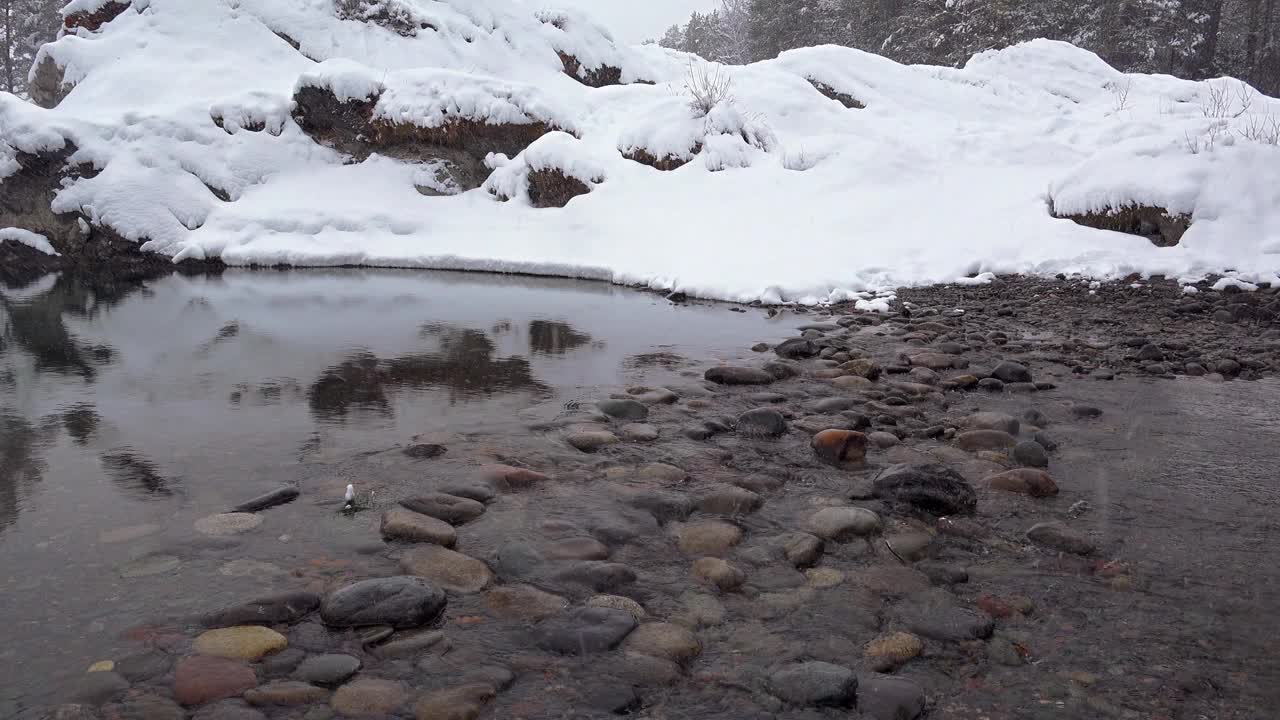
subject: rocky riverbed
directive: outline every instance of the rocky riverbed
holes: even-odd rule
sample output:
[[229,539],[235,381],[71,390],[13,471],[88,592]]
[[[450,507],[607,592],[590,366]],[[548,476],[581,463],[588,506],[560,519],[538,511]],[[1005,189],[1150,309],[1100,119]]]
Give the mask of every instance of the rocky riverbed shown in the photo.
[[[116,629],[125,650],[99,659],[49,707],[14,708],[21,718],[256,720],[385,717],[430,720],[486,718],[908,718],[1269,718],[1280,695],[1278,500],[1280,323],[1276,288],[1186,291],[1161,279],[1102,284],[1016,278],[985,284],[903,290],[891,314],[862,314],[840,307],[789,315],[791,331],[719,360],[658,351],[630,359],[629,381],[502,432],[430,433],[400,447],[327,455],[328,480],[274,490],[193,522],[205,552],[223,553],[230,573],[267,573],[271,590],[182,613],[157,607],[153,621]],[[338,515],[356,532],[339,547],[307,544],[270,568],[236,557],[255,537],[292,532],[275,518],[310,522]],[[164,574],[178,556],[141,557],[131,572]],[[361,489],[353,508],[341,508],[342,475]],[[352,368],[334,377],[358,397],[362,375]],[[107,540],[130,542],[128,527]]]

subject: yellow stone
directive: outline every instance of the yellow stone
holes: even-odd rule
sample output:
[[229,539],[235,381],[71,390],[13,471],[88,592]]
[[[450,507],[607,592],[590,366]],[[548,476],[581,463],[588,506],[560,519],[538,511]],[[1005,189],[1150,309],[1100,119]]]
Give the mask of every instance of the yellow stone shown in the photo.
[[93,663],[87,670],[88,673],[101,672],[108,672],[113,671],[115,666],[114,661],[110,660],[103,660]]
[[865,648],[865,656],[883,661],[886,665],[897,666],[919,655],[923,649],[923,643],[919,637],[905,632],[895,632],[873,639]]
[[207,631],[196,638],[194,644],[195,651],[200,654],[256,662],[264,656],[285,649],[287,645],[287,639],[282,635],[268,628],[259,626],[238,626]]
[[808,569],[806,575],[811,586],[818,589],[824,589],[834,587],[844,582],[845,576],[841,571],[832,568],[820,567]]

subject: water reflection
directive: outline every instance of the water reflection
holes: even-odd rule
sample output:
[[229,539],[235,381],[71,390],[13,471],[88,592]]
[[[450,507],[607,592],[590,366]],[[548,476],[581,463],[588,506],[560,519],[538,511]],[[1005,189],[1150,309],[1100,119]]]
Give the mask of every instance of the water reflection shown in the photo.
[[419,389],[438,388],[447,390],[449,404],[505,393],[524,392],[548,393],[549,387],[534,377],[528,359],[519,356],[499,357],[497,345],[483,331],[430,322],[419,330],[420,337],[436,340],[440,348],[435,352],[406,354],[395,358],[381,359],[369,352],[354,353],[341,363],[328,369],[313,383],[308,392],[308,401],[316,419],[330,421],[343,419],[353,407],[385,416],[393,415],[388,392],[400,389]]
[[529,323],[528,332],[529,346],[531,351],[535,353],[560,355],[572,349],[591,343],[592,339],[590,335],[576,330],[564,322],[541,320],[534,320]]
[[89,441],[96,432],[101,419],[94,407],[89,404],[79,404],[63,412],[62,417],[62,424],[67,433],[77,444],[82,446],[87,445]]
[[25,419],[0,409],[0,532],[12,524],[17,516],[22,500],[31,493],[35,485],[42,479],[45,464],[39,451],[43,436],[38,429]]
[[153,497],[160,496],[168,496],[173,494],[175,482],[163,476],[156,464],[132,448],[122,448],[102,453],[100,459],[105,474],[115,483],[131,494]]

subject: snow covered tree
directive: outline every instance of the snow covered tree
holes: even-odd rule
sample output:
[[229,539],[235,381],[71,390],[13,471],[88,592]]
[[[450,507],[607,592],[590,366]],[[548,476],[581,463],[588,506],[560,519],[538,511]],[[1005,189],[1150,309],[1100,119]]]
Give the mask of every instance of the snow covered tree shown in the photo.
[[3,55],[0,70],[0,90],[20,95],[25,95],[27,73],[40,46],[55,39],[62,22],[59,11],[62,4],[59,0],[0,0],[0,51]]

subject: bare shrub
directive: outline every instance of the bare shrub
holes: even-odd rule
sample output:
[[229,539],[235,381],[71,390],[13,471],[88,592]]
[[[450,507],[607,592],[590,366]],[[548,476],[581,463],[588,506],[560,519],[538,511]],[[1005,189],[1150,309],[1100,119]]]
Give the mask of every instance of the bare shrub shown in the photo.
[[734,101],[731,94],[732,79],[722,66],[713,64],[698,65],[689,63],[684,86],[690,97],[690,106],[701,116],[706,116],[718,103]]
[[1264,115],[1250,115],[1243,128],[1237,129],[1237,133],[1244,139],[1267,145],[1280,146],[1280,117],[1269,114]]
[[1114,109],[1117,112],[1123,111],[1129,107],[1129,98],[1132,88],[1132,80],[1127,78],[1125,82],[1121,83],[1113,81],[1107,83],[1105,87],[1113,94],[1115,100]]

